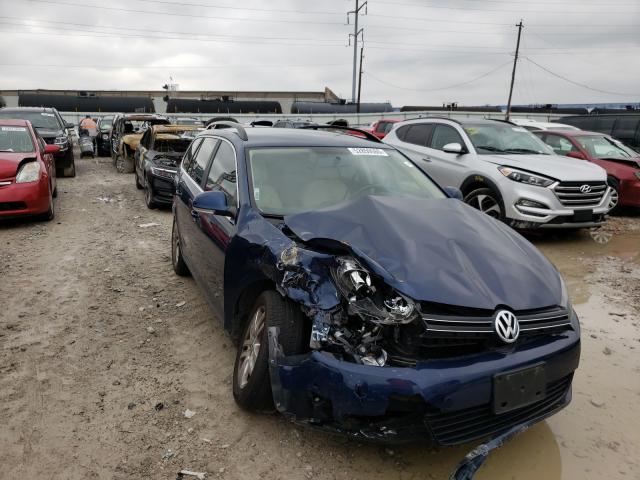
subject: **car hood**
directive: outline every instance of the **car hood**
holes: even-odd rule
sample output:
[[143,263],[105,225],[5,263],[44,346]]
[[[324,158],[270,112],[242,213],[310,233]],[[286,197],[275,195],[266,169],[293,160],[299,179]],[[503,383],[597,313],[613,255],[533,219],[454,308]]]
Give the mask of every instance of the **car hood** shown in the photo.
[[65,133],[64,131],[60,130],[41,128],[36,127],[37,132],[44,138],[53,138],[64,135]]
[[495,164],[524,169],[534,173],[538,173],[545,176],[562,181],[606,181],[607,176],[606,171],[597,165],[586,161],[553,155],[531,155],[521,154],[508,155],[481,155],[480,158],[484,160]]
[[24,159],[28,158],[33,159],[37,158],[37,154],[34,152],[20,153],[4,152],[0,152],[0,179],[5,179],[14,177],[17,173],[18,166]]
[[286,225],[297,237],[310,244],[326,240],[337,241],[347,246],[372,270],[398,291],[416,300],[467,307],[493,310],[499,306],[506,306],[518,311],[560,305],[562,293],[562,281],[556,269],[537,249],[521,236],[505,225],[455,199],[420,199],[416,198],[367,196],[356,201],[321,210],[288,216],[284,220]]

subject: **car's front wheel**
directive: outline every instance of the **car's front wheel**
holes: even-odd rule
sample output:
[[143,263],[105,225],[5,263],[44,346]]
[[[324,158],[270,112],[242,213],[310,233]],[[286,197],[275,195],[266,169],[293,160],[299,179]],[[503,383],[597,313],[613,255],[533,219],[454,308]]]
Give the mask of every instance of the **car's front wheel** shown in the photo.
[[144,189],[145,202],[148,208],[151,209],[155,209],[158,205],[154,199],[154,195],[153,186],[149,183],[148,178],[145,182]]
[[279,327],[278,341],[285,355],[291,355],[304,353],[307,339],[305,341],[305,319],[299,307],[293,303],[282,298],[276,291],[268,290],[258,296],[251,310],[240,341],[234,366],[233,381],[233,395],[238,405],[244,409],[252,411],[273,411],[273,401],[269,370],[268,327]]
[[620,184],[617,178],[613,177],[608,177],[607,181],[608,185],[612,190],[611,197],[609,203],[609,212],[614,213],[619,202],[619,192]]
[[464,198],[464,202],[486,214],[498,220],[504,221],[505,217],[504,208],[500,196],[492,188],[479,188],[468,193]]
[[143,189],[143,186],[140,181],[137,168],[135,168],[135,184],[137,189],[139,190]]

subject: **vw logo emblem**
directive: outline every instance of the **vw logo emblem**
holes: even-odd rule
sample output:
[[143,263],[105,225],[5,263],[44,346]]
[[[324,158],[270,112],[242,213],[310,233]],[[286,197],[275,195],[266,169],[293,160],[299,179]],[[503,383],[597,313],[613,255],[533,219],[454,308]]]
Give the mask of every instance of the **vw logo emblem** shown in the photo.
[[517,318],[513,313],[507,310],[499,310],[496,315],[494,325],[496,333],[501,340],[506,343],[512,343],[516,341],[519,335],[520,328]]
[[590,193],[591,191],[591,186],[587,184],[585,184],[580,187],[580,192],[583,193]]

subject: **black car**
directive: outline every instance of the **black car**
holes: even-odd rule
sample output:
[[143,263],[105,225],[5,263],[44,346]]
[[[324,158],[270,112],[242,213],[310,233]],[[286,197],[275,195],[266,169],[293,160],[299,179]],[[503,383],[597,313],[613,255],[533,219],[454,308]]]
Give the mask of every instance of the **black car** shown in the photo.
[[364,137],[300,129],[245,128],[233,124],[227,129],[208,129],[198,135],[183,158],[178,175],[173,206],[172,261],[177,275],[192,274],[203,295],[238,345],[232,383],[235,400],[244,409],[264,411],[274,408],[296,422],[366,440],[390,443],[424,439],[442,447],[488,437],[507,437],[559,411],[571,401],[571,381],[580,357],[580,326],[559,273],[543,254],[510,227],[463,203],[459,189],[441,188],[408,157],[367,132],[357,131]]
[[136,188],[145,190],[145,202],[148,208],[155,208],[161,206],[171,206],[175,190],[174,179],[183,156],[193,139],[203,128],[196,125],[155,125],[146,130],[141,139],[134,155]]
[[61,150],[54,155],[56,166],[56,176],[75,177],[75,163],[72,138],[69,132],[74,126],[72,123],[66,122],[55,108],[29,107],[22,107],[10,108],[9,107],[0,109],[0,118],[21,119],[30,121],[39,134],[47,144],[57,145]]
[[104,116],[99,119],[97,123],[98,131],[97,144],[98,154],[106,156],[110,155],[111,149],[110,136],[115,116]]

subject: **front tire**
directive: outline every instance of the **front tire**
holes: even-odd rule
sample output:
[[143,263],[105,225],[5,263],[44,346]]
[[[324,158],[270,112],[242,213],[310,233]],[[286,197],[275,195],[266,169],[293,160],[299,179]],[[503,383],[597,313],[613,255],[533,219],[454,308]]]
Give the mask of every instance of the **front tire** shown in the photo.
[[269,360],[268,331],[269,327],[279,327],[279,343],[285,355],[299,354],[305,352],[305,318],[297,305],[282,298],[276,291],[266,290],[256,300],[243,330],[236,357],[233,376],[233,393],[235,401],[241,408],[251,411],[273,411],[274,407],[269,370]]
[[145,202],[146,206],[150,209],[154,209],[158,206],[157,202],[155,202],[153,198],[154,196],[153,188],[151,184],[146,179],[144,189]]
[[174,271],[177,275],[185,277],[190,275],[190,272],[183,257],[181,248],[180,243],[179,233],[177,227],[177,223],[175,215],[174,216],[172,230],[172,249],[171,253],[172,259],[172,264]]
[[140,180],[137,169],[136,167],[135,172],[135,184],[137,189],[140,190],[144,188],[140,181]]
[[613,190],[612,196],[609,205],[609,213],[614,213],[619,210],[618,205],[619,207],[619,190],[620,186],[618,178],[613,177],[608,177],[607,181],[609,188],[610,186]]
[[42,215],[42,219],[45,221],[52,221],[55,217],[55,205],[53,197],[53,194],[50,194],[49,198],[50,198],[49,208],[47,212],[46,212]]
[[464,202],[473,207],[497,220],[504,221],[505,219],[505,213],[503,203],[500,195],[490,188],[479,188],[468,193],[464,198]]
[[74,178],[76,175],[75,161],[73,159],[72,162],[70,166],[63,169],[63,176],[66,177],[70,178]]

